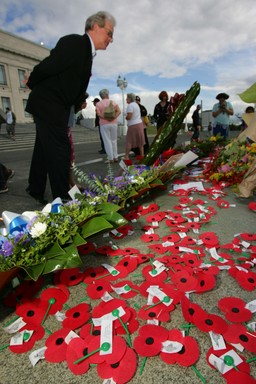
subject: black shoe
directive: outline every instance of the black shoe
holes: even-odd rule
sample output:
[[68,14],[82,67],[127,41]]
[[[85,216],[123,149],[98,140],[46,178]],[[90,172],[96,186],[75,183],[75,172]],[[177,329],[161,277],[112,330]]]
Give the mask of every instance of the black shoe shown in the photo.
[[27,193],[37,201],[41,204],[44,205],[46,205],[48,202],[43,196],[36,194],[32,192],[31,193],[30,187],[27,187],[26,190]]
[[99,150],[98,153],[101,154],[106,154],[105,150],[101,149],[103,150]]

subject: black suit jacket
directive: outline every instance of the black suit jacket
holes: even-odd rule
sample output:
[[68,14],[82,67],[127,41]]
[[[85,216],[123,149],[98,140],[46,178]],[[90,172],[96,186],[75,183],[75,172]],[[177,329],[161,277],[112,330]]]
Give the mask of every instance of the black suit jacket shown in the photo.
[[51,50],[50,55],[35,66],[28,80],[27,85],[31,90],[26,107],[26,111],[39,118],[47,122],[64,125],[68,123],[68,119],[71,105],[75,105],[75,109],[79,109],[80,104],[85,100],[85,94],[91,74],[92,60],[92,49],[90,40],[87,34],[81,36],[73,34],[61,38],[58,42],[55,48]]

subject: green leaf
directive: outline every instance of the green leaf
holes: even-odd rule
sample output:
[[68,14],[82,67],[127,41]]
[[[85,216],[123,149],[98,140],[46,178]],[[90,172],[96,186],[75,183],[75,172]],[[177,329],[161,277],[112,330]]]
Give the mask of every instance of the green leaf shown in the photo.
[[100,204],[96,206],[97,212],[97,213],[102,214],[110,212],[118,212],[116,211],[120,210],[120,206],[116,205],[117,204],[107,203],[104,203]]
[[238,94],[242,101],[243,101],[247,103],[256,103],[256,83],[253,84],[253,85],[248,88],[248,89],[243,92],[239,94]]
[[45,261],[41,263],[33,266],[19,266],[19,268],[21,268],[25,271],[29,278],[35,281],[37,281],[37,280],[41,274],[42,274],[45,267],[46,261]]
[[123,216],[116,212],[109,212],[111,213],[101,216],[103,217],[109,222],[111,223],[113,227],[117,228],[123,225],[127,224],[127,221]]
[[73,244],[77,247],[81,245],[86,244],[86,240],[78,233],[77,232],[73,238]]
[[55,257],[55,256],[63,254],[64,252],[63,248],[60,246],[58,242],[55,242],[48,251],[46,251],[44,255],[46,258],[47,259],[52,258],[50,257]]
[[61,255],[59,255],[46,261],[45,267],[42,273],[45,274],[61,269],[74,268],[80,267],[82,264],[82,262],[79,256],[78,252],[76,248],[72,243],[71,245],[65,248],[65,253]]
[[90,220],[84,224],[83,223],[82,230],[82,236],[85,238],[89,237],[104,230],[113,228],[113,227],[106,219],[101,216],[97,217],[95,217]]

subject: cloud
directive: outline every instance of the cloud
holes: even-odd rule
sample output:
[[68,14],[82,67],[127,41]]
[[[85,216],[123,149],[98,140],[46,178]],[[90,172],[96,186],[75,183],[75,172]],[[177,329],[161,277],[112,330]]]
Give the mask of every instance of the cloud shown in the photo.
[[53,47],[61,36],[72,33],[83,33],[86,18],[93,13],[106,9],[115,16],[117,23],[114,35],[114,42],[108,47],[107,52],[99,51],[94,62],[92,79],[89,88],[90,95],[96,95],[99,89],[108,86],[112,94],[118,93],[116,86],[116,79],[119,74],[128,78],[129,91],[142,93],[146,101],[150,100],[148,108],[152,112],[154,105],[158,101],[157,96],[160,90],[165,89],[172,93],[185,91],[197,80],[201,85],[200,98],[203,98],[205,107],[211,108],[219,91],[229,92],[230,98],[241,109],[244,105],[236,95],[250,86],[256,79],[255,51],[256,46],[255,23],[256,9],[254,0],[206,0],[197,0],[192,3],[188,0],[181,0],[177,2],[148,0],[98,0],[93,2],[89,0],[78,0],[71,2],[64,0],[22,0],[2,0],[0,6],[0,24],[2,29],[38,43],[43,42],[46,47]]

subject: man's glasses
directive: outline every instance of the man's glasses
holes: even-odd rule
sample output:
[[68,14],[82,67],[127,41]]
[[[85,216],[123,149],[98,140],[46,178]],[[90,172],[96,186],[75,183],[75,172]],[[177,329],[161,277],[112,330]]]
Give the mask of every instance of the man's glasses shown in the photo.
[[113,38],[113,31],[106,27],[102,27],[107,31],[108,38],[109,36],[112,40]]

